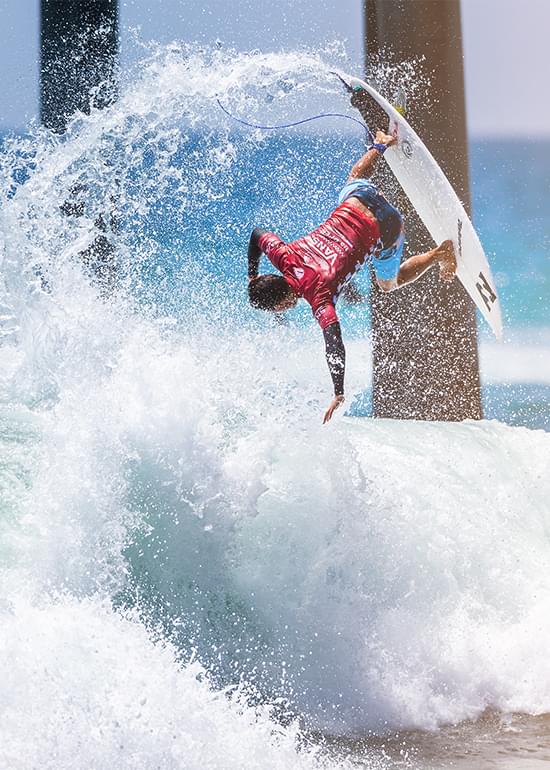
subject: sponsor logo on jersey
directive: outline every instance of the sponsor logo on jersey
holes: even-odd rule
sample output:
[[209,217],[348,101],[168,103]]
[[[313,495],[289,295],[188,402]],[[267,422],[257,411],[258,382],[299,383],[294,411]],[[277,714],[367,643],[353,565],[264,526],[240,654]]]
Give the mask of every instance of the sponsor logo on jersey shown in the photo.
[[312,244],[316,251],[321,255],[328,259],[335,259],[338,254],[337,250],[331,244],[327,243],[325,239],[314,236],[312,236]]

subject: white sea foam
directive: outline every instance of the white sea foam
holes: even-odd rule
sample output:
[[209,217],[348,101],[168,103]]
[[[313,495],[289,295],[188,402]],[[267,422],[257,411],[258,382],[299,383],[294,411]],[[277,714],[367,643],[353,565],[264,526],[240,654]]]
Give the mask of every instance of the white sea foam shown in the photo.
[[[400,725],[429,726],[475,715],[489,705],[538,712],[550,709],[550,689],[543,652],[549,640],[544,619],[550,609],[549,484],[550,435],[493,423],[448,425],[341,419],[327,429],[320,426],[320,402],[309,384],[298,381],[304,359],[295,354],[279,371],[280,347],[275,336],[264,338],[258,363],[258,343],[244,342],[222,356],[198,350],[175,335],[168,346],[142,325],[139,336],[128,338],[109,377],[75,386],[41,420],[41,459],[20,509],[21,523],[10,542],[13,563],[11,578],[34,592],[68,589],[73,595],[114,594],[132,573],[136,591],[168,605],[169,618],[183,629],[177,638],[185,651],[195,646],[203,660],[220,660],[268,694],[288,698],[293,708],[317,726],[342,731]],[[281,369],[287,372],[286,403],[278,385]]]
[[[13,318],[11,342],[2,348],[3,366],[1,576],[3,666],[2,727],[5,764],[21,756],[18,767],[55,766],[125,767],[308,767],[327,760],[297,749],[297,727],[281,728],[269,715],[214,691],[238,680],[261,702],[282,704],[311,726],[347,733],[405,725],[427,727],[479,714],[486,706],[540,713],[550,709],[548,663],[550,592],[549,434],[487,422],[450,425],[341,418],[325,427],[319,424],[329,385],[321,347],[293,327],[264,326],[225,297],[226,288],[206,283],[198,267],[176,319],[143,305],[141,267],[154,257],[153,244],[121,235],[123,285],[106,300],[84,274],[76,256],[81,236],[93,233],[93,219],[107,203],[118,174],[118,198],[131,224],[159,199],[158,186],[175,183],[178,204],[194,207],[182,170],[172,167],[170,148],[181,142],[181,112],[190,124],[203,127],[216,120],[203,101],[221,90],[236,104],[259,110],[258,94],[284,80],[290,114],[293,92],[328,67],[317,55],[230,57],[176,49],[157,55],[115,107],[74,125],[65,143],[35,138],[36,171],[2,208],[4,304]],[[217,194],[212,180],[224,162],[228,176],[240,150],[223,130],[189,159],[203,197]],[[83,174],[91,192],[90,211],[77,222],[61,216],[59,206]],[[349,393],[364,388],[366,353],[350,344]],[[146,130],[153,161],[140,163],[139,137]],[[149,623],[162,638],[155,643],[144,627]],[[138,608],[132,618],[111,606]],[[132,159],[134,178],[125,170]]]
[[[17,600],[9,612],[3,613],[0,633],[2,692],[0,696],[0,712],[2,717],[1,766],[7,768],[121,768],[170,768],[236,770],[243,768],[312,770],[326,765],[316,747],[300,743],[299,731],[293,726],[284,729],[272,721],[269,708],[249,708],[236,693],[215,692],[209,685],[204,671],[197,662],[182,667],[169,643],[153,642],[139,623],[115,614],[105,603],[89,600],[80,602],[66,598],[38,607]],[[344,762],[329,765],[344,770],[348,765]]]

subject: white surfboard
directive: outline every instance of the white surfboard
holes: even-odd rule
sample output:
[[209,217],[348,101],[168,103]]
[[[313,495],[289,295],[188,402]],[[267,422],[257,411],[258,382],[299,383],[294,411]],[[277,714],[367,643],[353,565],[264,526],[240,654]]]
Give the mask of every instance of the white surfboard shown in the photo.
[[438,164],[422,141],[403,116],[369,84],[351,76],[340,74],[341,79],[351,87],[361,86],[387,113],[390,121],[388,133],[397,133],[397,144],[389,148],[384,155],[392,171],[435,242],[439,243],[447,239],[452,239],[457,257],[457,276],[499,340],[502,338],[502,321],[500,304],[494,280],[484,251],[476,232],[457,195]]

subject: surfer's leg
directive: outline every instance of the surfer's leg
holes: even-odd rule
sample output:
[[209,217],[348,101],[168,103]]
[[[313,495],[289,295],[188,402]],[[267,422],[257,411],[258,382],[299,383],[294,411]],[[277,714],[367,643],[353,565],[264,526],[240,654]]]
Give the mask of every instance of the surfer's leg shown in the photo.
[[433,249],[425,253],[412,256],[406,260],[401,264],[397,278],[397,284],[396,288],[412,282],[416,280],[425,272],[435,264],[439,264],[441,280],[450,281],[454,278],[457,266],[452,241],[448,240]]
[[399,252],[388,258],[382,259],[373,258],[372,262],[378,285],[385,292],[392,291],[416,280],[435,264],[439,264],[441,280],[451,281],[456,273],[457,264],[452,241],[447,240],[430,251],[410,257],[400,264]]

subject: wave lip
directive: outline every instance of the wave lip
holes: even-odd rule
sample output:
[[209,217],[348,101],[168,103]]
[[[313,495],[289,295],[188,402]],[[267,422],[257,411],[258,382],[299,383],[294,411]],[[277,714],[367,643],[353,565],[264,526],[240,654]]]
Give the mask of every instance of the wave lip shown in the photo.
[[[78,357],[73,380],[67,361],[62,376],[73,385],[27,434],[38,461],[26,468],[26,493],[11,513],[11,591],[21,580],[36,597],[59,589],[77,596],[103,595],[140,603],[187,657],[194,650],[220,686],[245,680],[269,702],[281,697],[312,726],[345,734],[400,727],[429,728],[478,716],[487,706],[536,713],[550,711],[550,688],[544,651],[550,641],[546,621],[550,607],[549,482],[550,434],[488,421],[448,424],[340,418],[327,428],[320,425],[316,382],[286,388],[288,411],[281,410],[278,360],[291,371],[301,355],[283,356],[276,336],[257,339],[230,340],[224,333],[205,351],[200,342],[174,332],[169,342],[162,341],[157,329],[138,320],[111,350],[117,365],[82,379]],[[95,362],[98,349],[87,352]]]
[[236,542],[235,579],[241,590],[253,596],[258,613],[277,638],[284,638],[286,667],[293,670],[293,694],[301,709],[331,729],[348,730],[400,726],[429,728],[478,715],[488,706],[539,713],[550,708],[550,686],[541,649],[549,642],[544,620],[550,607],[548,478],[545,472],[550,454],[549,435],[488,422],[457,425],[346,420],[327,441],[287,444],[260,476],[266,489],[258,501],[258,516],[241,524]]

